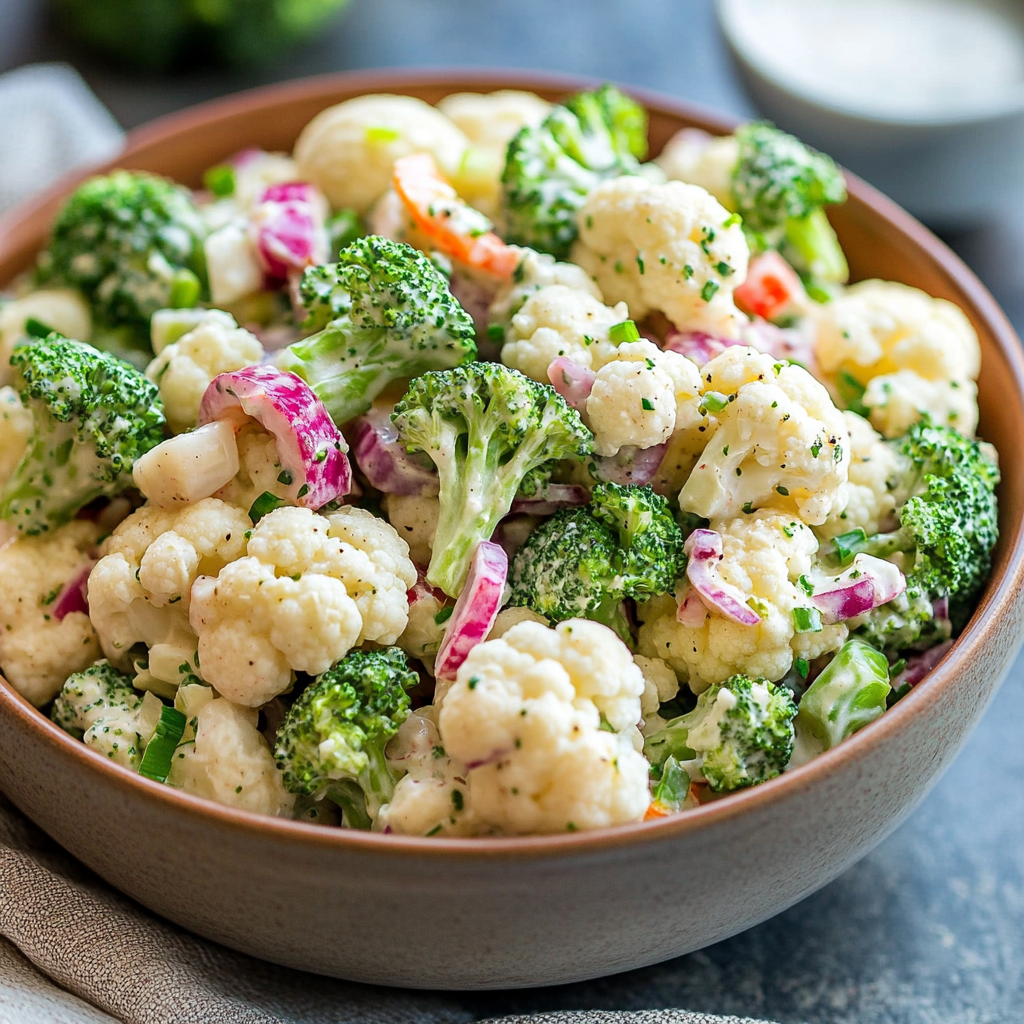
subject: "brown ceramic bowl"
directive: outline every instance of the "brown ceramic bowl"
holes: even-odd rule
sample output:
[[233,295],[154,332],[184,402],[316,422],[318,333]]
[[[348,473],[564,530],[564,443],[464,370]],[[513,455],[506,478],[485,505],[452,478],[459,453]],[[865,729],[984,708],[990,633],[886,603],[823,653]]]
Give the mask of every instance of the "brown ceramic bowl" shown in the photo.
[[[280,964],[365,982],[434,988],[489,988],[564,983],[647,965],[715,942],[774,915],[830,881],[873,847],[911,812],[952,760],[998,687],[1018,647],[1024,606],[1024,462],[1010,458],[1024,435],[1024,363],[1015,334],[987,291],[957,257],[903,211],[855,179],[848,204],[835,212],[835,223],[856,278],[876,276],[902,281],[956,302],[974,322],[983,346],[981,433],[1003,452],[1001,539],[990,584],[970,624],[939,668],[891,711],[834,750],[776,780],[670,819],[595,832],[513,839],[442,840],[394,837],[323,828],[228,809],[141,778],[105,761],[45,719],[5,685],[0,685],[0,786],[29,817],[103,878],[156,912],[206,937]],[[194,185],[204,168],[246,145],[288,149],[307,120],[327,105],[366,92],[405,92],[433,102],[452,91],[527,88],[552,98],[593,83],[528,74],[464,74],[436,71],[332,76],[273,87],[185,111],[134,133],[117,165],[157,171]],[[30,264],[71,181],[0,220],[0,283]],[[664,97],[640,96],[650,109],[653,150],[684,125],[725,132],[731,125]]]

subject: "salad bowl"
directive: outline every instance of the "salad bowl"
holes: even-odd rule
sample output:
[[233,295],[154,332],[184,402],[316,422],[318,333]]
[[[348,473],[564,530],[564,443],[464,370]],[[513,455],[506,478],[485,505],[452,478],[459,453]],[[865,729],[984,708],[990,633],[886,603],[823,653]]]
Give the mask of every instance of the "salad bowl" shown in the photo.
[[[989,584],[969,624],[938,668],[886,714],[837,747],[774,780],[669,818],[603,830],[519,838],[427,839],[323,828],[223,807],[135,775],[95,755],[0,682],[0,787],[25,814],[96,873],[147,908],[201,935],[275,963],[362,982],[439,989],[482,989],[566,983],[647,965],[714,943],[776,914],[835,878],[906,818],[952,761],[999,685],[1017,650],[1024,621],[1024,465],[1004,459],[999,543]],[[314,113],[364,92],[404,93],[433,103],[451,92],[527,89],[553,99],[594,83],[538,74],[435,71],[328,76],[266,88],[185,111],[135,132],[114,166],[153,171],[198,186],[203,169],[247,146],[287,150]],[[832,215],[855,279],[879,277],[903,282],[960,305],[978,332],[982,348],[980,434],[1009,454],[1024,434],[1024,362],[1015,333],[989,294],[960,260],[907,214],[861,182],[849,180],[850,201]],[[0,219],[0,284],[30,266],[63,199],[84,175],[79,175]],[[671,99],[629,90],[649,109],[652,152],[683,126],[726,133],[732,124]]]

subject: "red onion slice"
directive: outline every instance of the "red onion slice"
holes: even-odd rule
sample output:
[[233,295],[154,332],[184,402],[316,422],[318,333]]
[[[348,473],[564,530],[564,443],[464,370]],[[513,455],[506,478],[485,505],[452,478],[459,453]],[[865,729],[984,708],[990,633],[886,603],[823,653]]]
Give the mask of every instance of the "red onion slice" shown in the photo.
[[435,676],[440,681],[454,681],[458,670],[474,647],[485,639],[491,630],[502,603],[508,570],[508,557],[500,545],[484,540],[477,545],[466,582],[453,610],[435,662]]
[[292,475],[292,484],[297,486],[296,501],[301,506],[316,509],[349,492],[352,481],[345,440],[323,405],[307,384],[294,374],[269,366],[253,366],[219,375],[211,382],[202,400],[199,416],[200,425],[223,419],[233,420],[240,425],[244,417],[251,417],[275,437],[279,460],[284,472]]
[[548,484],[529,497],[518,497],[514,500],[509,514],[524,514],[538,516],[550,515],[561,509],[586,505],[590,499],[590,494],[587,488],[581,485],[569,484]]
[[705,529],[697,529],[686,540],[684,550],[688,558],[687,577],[692,587],[709,610],[716,612],[742,625],[755,626],[760,624],[761,618],[746,602],[745,595],[736,587],[722,579],[717,569],[717,563],[724,558],[722,537],[718,532]]
[[406,496],[436,495],[440,491],[437,471],[426,467],[413,455],[407,452],[400,442],[388,410],[381,408],[373,408],[357,420],[354,426],[355,436],[354,457],[359,468],[373,487],[387,494]]
[[596,456],[592,459],[597,477],[605,482],[621,485],[644,485],[650,483],[657,474],[668,447],[668,441],[645,449],[640,449],[633,446],[623,446],[615,456]]
[[821,612],[823,624],[832,624],[856,617],[893,600],[906,589],[906,579],[897,567],[888,561],[867,554],[858,554],[849,569],[833,579],[816,587],[810,599]]
[[75,612],[81,612],[88,615],[89,609],[87,594],[88,580],[95,562],[90,560],[67,582],[56,599],[52,611],[53,618],[57,621],[62,621],[66,616]]
[[548,378],[558,394],[562,396],[569,405],[580,412],[586,412],[586,403],[596,380],[596,373],[564,356],[558,356],[548,367]]
[[701,367],[728,348],[743,343],[736,341],[719,338],[703,332],[693,331],[673,330],[666,335],[663,348],[686,357]]
[[687,592],[684,599],[678,608],[676,618],[683,625],[689,628],[696,629],[703,626],[707,616],[708,610],[695,589],[690,588]]
[[950,639],[908,659],[905,669],[895,678],[891,682],[892,690],[896,690],[905,683],[913,687],[919,683],[934,669],[950,650],[954,641]]

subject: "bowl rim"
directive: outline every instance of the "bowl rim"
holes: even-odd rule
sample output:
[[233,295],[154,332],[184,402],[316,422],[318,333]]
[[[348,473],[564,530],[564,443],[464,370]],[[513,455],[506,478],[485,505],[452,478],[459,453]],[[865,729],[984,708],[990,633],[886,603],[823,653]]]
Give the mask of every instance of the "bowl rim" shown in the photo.
[[[1024,514],[1013,533],[1000,536],[998,563],[972,618],[956,642],[926,679],[883,715],[834,748],[776,778],[675,816],[586,831],[508,837],[415,837],[332,828],[232,808],[147,779],[100,756],[54,724],[0,677],[0,707],[12,713],[24,729],[39,732],[55,753],[76,761],[81,771],[98,773],[125,795],[199,818],[222,829],[345,853],[483,861],[498,859],[536,859],[610,853],[641,843],[666,842],[733,820],[751,810],[766,809],[813,787],[819,779],[847,764],[869,758],[874,750],[898,734],[909,717],[938,701],[957,680],[958,668],[992,638],[996,623],[1024,585]],[[0,236],[96,171],[130,164],[134,154],[157,142],[215,119],[262,106],[324,97],[333,92],[378,92],[420,87],[443,87],[451,91],[505,88],[571,92],[600,83],[597,78],[514,69],[381,69],[314,76],[243,91],[167,115],[130,132],[123,151],[115,159],[68,174],[42,194],[17,206],[0,220]],[[847,171],[849,193],[926,253],[940,271],[965,294],[991,332],[1019,392],[1024,397],[1024,350],[1005,314],[975,274],[947,246],[907,212]],[[702,121],[728,133],[739,121],[655,91],[624,85],[623,89],[651,110],[689,121]]]
[[928,129],[944,129],[971,126],[1018,116],[1024,113],[1024,81],[993,95],[990,101],[949,114],[933,114],[885,113],[864,108],[836,99],[826,99],[797,84],[791,79],[781,76],[738,38],[733,25],[735,16],[729,10],[734,0],[714,0],[716,21],[734,59],[764,81],[790,98],[809,107],[865,125]]

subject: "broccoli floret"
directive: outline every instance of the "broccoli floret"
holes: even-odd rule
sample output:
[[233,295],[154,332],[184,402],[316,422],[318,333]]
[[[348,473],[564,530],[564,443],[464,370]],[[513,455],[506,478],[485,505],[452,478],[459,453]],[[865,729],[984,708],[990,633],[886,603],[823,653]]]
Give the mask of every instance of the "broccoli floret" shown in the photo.
[[788,763],[794,744],[794,718],[798,711],[787,689],[762,678],[734,675],[721,684],[712,686],[700,695],[694,710],[667,723],[663,729],[647,738],[643,751],[655,767],[663,765],[670,756],[681,762],[696,762],[711,790],[725,792],[758,784],[779,775]]
[[868,537],[858,530],[835,539],[836,550],[845,563],[862,551],[882,557],[903,553],[907,579],[906,608],[896,608],[897,614],[907,619],[907,627],[884,620],[891,614],[887,605],[870,613],[866,637],[888,639],[884,646],[887,651],[931,646],[927,639],[941,640],[942,625],[927,615],[926,606],[937,599],[949,598],[949,617],[955,630],[964,626],[991,571],[991,553],[998,538],[998,508],[995,490],[1000,478],[998,469],[980,444],[949,427],[933,425],[926,420],[914,425],[908,433],[892,443],[908,467],[899,488],[908,498],[899,510],[900,529]]
[[884,655],[862,640],[852,637],[841,648],[801,698],[795,725],[801,746],[809,745],[817,750],[828,750],[880,716],[886,709],[886,700],[890,691],[888,662]]
[[428,371],[452,368],[476,358],[474,321],[451,294],[446,279],[422,253],[408,245],[378,236],[361,237],[340,253],[339,262],[305,270],[299,291],[308,316],[303,326],[319,332],[288,347],[278,356],[277,365],[305,379],[324,403],[332,418],[340,425],[367,410],[375,397],[393,380],[417,376]]
[[396,781],[384,755],[386,745],[410,713],[410,699],[407,692],[419,682],[419,676],[408,667],[403,651],[395,647],[369,651],[355,650],[313,681],[292,705],[277,732],[275,755],[286,788],[299,796],[330,800],[342,808],[349,827],[368,828],[382,805],[390,801]]
[[842,283],[848,279],[848,267],[840,245],[823,209],[825,205],[843,203],[847,196],[842,172],[830,158],[766,122],[754,122],[738,128],[739,158],[733,170],[732,186],[735,203],[755,252],[775,247],[808,282],[825,284]]
[[70,675],[55,700],[50,715],[52,721],[84,743],[118,763],[134,769],[138,768],[142,755],[142,744],[138,731],[138,715],[144,697],[134,689],[131,680],[103,659],[84,671]]
[[576,412],[549,386],[533,381],[517,371],[495,363],[472,363],[452,370],[428,373],[413,381],[392,415],[402,443],[411,451],[424,451],[438,468],[440,512],[427,580],[454,598],[460,593],[477,543],[490,538],[499,521],[508,513],[519,487],[530,471],[554,459],[581,457],[591,452],[593,437]]
[[343,251],[366,234],[363,224],[356,211],[350,208],[342,208],[329,217],[325,225],[328,234],[329,248],[332,263],[340,258]]
[[559,511],[533,531],[512,562],[510,603],[514,606],[525,606],[555,622],[582,616],[607,624],[627,640],[629,633],[620,604],[625,597],[641,598],[671,592],[685,567],[684,538],[666,499],[645,486],[595,485],[589,506]]
[[647,149],[647,120],[643,107],[611,86],[606,84],[594,92],[582,93],[555,107],[540,126],[522,128],[509,144],[501,182],[506,240],[566,260],[577,235],[576,216],[588,193],[604,179],[637,172]]
[[204,223],[188,192],[168,180],[140,172],[116,171],[110,175],[90,179],[72,194],[58,216],[50,245],[40,257],[38,272],[41,280],[58,282],[81,289],[91,303],[98,325],[97,338],[112,337],[122,346],[126,329],[131,334],[130,341],[138,349],[149,351],[149,318],[160,308],[194,306],[205,291]]
[[952,625],[948,617],[937,617],[935,611],[935,602],[917,586],[911,583],[908,590],[889,603],[871,611],[864,622],[855,629],[855,635],[874,647],[894,656],[900,651],[921,651],[926,650],[950,638],[952,634]]
[[33,415],[33,433],[22,457],[0,493],[0,517],[13,523],[21,531],[32,536],[56,528],[71,520],[81,507],[102,496],[112,497],[132,485],[132,467],[139,457],[162,441],[165,420],[157,387],[127,363],[83,343],[51,334],[48,338],[17,347],[11,359],[21,400]]

